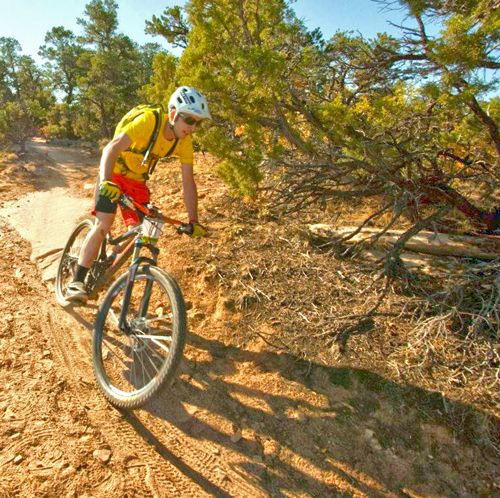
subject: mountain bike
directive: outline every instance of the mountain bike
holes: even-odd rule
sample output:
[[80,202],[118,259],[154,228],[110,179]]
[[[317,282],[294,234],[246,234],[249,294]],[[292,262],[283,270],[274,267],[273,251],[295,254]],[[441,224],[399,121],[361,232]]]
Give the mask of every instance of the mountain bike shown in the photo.
[[[132,255],[132,262],[128,270],[111,284],[98,311],[92,336],[92,358],[94,374],[99,388],[110,403],[120,408],[133,409],[143,405],[162,388],[172,382],[182,356],[187,330],[185,303],[179,286],[169,274],[157,266],[159,251],[157,244],[164,223],[176,226],[178,233],[191,234],[192,226],[162,215],[156,206],[143,206],[122,193],[119,202],[122,206],[133,209],[140,215],[142,222],[114,239],[109,234],[103,242],[97,257],[86,278],[85,285],[91,299],[97,296]],[[72,305],[64,298],[66,286],[73,280],[82,244],[94,225],[89,218],[79,223],[70,236],[61,256],[56,278],[55,287],[57,301],[63,306]],[[140,255],[143,249],[149,249],[150,257]],[[108,255],[108,247],[113,250]]]

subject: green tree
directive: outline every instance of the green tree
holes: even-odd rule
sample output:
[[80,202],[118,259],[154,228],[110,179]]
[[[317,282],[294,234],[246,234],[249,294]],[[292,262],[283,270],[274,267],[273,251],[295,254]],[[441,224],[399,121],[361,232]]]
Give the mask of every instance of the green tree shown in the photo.
[[146,43],[146,44],[138,48],[137,67],[136,76],[137,74],[137,85],[141,88],[148,84],[154,76],[154,66],[156,57],[162,54],[166,55],[166,53],[162,50],[160,45],[155,43]]
[[146,21],[146,33],[163,36],[171,44],[175,47],[187,48],[188,42],[188,36],[190,29],[190,27],[183,10],[180,6],[175,6],[170,8],[166,8],[164,12],[160,17],[154,16],[151,21]]
[[151,56],[151,47],[141,50],[130,38],[118,32],[117,3],[112,0],[92,0],[85,8],[85,18],[77,19],[84,29],[84,33],[80,40],[88,49],[79,57],[79,64],[83,72],[78,79],[79,92],[78,96],[79,110],[76,126],[79,134],[89,138],[110,138],[118,121],[125,111],[138,102],[138,90],[148,75],[146,71],[146,62]]
[[178,60],[174,55],[163,52],[159,52],[154,57],[152,61],[152,73],[148,82],[141,88],[140,95],[144,101],[152,103],[159,103],[163,105],[166,110],[167,107],[170,94],[174,91],[176,86],[175,82],[176,68]]
[[165,36],[172,43],[182,46],[187,42],[187,46],[180,59],[177,70],[176,83],[197,85],[206,93],[210,103],[216,125],[209,128],[203,138],[204,144],[224,160],[221,170],[222,175],[234,188],[247,193],[252,193],[261,177],[258,165],[267,157],[276,156],[281,146],[277,140],[276,127],[291,140],[306,145],[294,127],[297,116],[287,109],[291,97],[288,91],[291,76],[294,71],[298,72],[311,62],[315,48],[311,37],[292,13],[284,1],[260,2],[256,0],[242,1],[227,0],[205,1],[194,0],[186,4],[186,20],[177,8],[167,9],[161,19],[155,19],[148,27],[149,31]]
[[38,54],[47,60],[46,69],[52,82],[54,90],[59,91],[63,93],[63,101],[70,106],[73,102],[77,88],[77,80],[82,74],[82,68],[78,66],[78,60],[84,51],[83,47],[76,40],[76,36],[70,31],[61,26],[58,26],[51,29],[45,36],[45,44],[40,47]]
[[[445,96],[447,105],[466,106],[472,112],[494,144],[498,155],[500,155],[500,135],[497,122],[490,116],[480,100],[487,92],[496,89],[499,81],[494,71],[500,69],[499,55],[500,29],[500,11],[495,0],[471,0],[464,2],[452,2],[441,0],[398,0],[400,4],[414,21],[415,27],[404,27],[404,36],[399,39],[387,38],[390,42],[377,44],[376,53],[377,66],[401,66],[412,78],[430,81],[430,86],[435,86],[437,81],[439,93]],[[438,24],[441,28],[438,36],[431,36],[427,26],[431,23]],[[392,2],[380,1],[384,6]]]
[[38,128],[45,123],[46,114],[53,101],[47,82],[39,68],[35,64],[32,58],[21,54],[21,48],[17,40],[10,38],[0,37],[0,141],[6,144],[18,144],[23,151],[26,139],[35,134]]
[[[184,6],[185,17],[175,9],[167,9],[163,16],[148,25],[150,31],[187,45],[177,67],[176,82],[197,85],[207,94],[215,120],[203,137],[204,143],[222,159],[221,174],[235,190],[245,193],[253,192],[265,171],[268,187],[280,193],[284,206],[299,208],[318,202],[324,204],[339,198],[382,195],[392,201],[384,207],[400,213],[407,201],[420,195],[414,187],[420,179],[435,174],[441,175],[444,182],[480,174],[491,183],[493,167],[498,157],[495,151],[495,135],[486,123],[495,119],[490,113],[486,121],[476,109],[485,107],[479,99],[491,83],[478,81],[480,67],[493,67],[492,54],[495,44],[494,11],[485,9],[477,24],[483,52],[475,60],[458,64],[459,54],[455,54],[456,62],[445,67],[419,50],[412,36],[420,33],[419,29],[403,33],[400,40],[381,33],[374,41],[339,32],[326,42],[318,31],[309,32],[295,16],[285,1],[277,0],[263,3],[256,0],[191,0]],[[467,85],[457,78],[450,80],[450,74],[463,74],[463,68],[470,67],[471,78]],[[443,51],[448,42],[446,24],[444,34],[435,40],[436,52]],[[469,10],[477,16],[485,2],[471,1]],[[432,76],[425,85],[424,75]],[[425,6],[426,2],[413,2]]]
[[62,103],[56,103],[47,118],[48,122],[44,132],[49,136],[56,136],[70,138],[75,138],[74,127],[74,119],[77,114],[75,107],[75,96],[78,91],[78,78],[83,75],[82,68],[78,63],[85,49],[77,42],[76,36],[71,32],[60,25],[51,29],[45,36],[45,44],[39,48],[39,55],[46,59],[45,70],[56,95],[62,96]]

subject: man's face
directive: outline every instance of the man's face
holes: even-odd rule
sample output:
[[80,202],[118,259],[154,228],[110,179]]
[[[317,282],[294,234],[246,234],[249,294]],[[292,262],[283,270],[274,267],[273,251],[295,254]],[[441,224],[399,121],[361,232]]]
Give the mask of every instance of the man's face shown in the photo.
[[174,131],[175,135],[179,138],[184,138],[193,132],[202,120],[191,115],[182,113],[179,113],[174,124]]

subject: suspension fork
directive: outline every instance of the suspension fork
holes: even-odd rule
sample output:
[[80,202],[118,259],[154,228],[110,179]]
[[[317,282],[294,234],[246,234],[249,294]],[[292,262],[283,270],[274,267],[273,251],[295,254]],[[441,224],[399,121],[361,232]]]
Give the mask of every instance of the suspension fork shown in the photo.
[[[149,243],[144,243],[138,239],[136,243],[133,262],[129,270],[127,279],[125,295],[124,296],[119,321],[119,329],[127,334],[131,334],[131,328],[126,318],[131,298],[137,271],[140,265],[144,264],[149,265],[156,265],[157,261],[157,257],[159,253],[159,249]],[[151,279],[147,279],[145,286],[144,293],[142,297],[137,316],[142,317],[146,315],[149,304],[152,286],[153,283]],[[143,257],[138,257],[140,248],[145,246],[151,251],[153,258]]]

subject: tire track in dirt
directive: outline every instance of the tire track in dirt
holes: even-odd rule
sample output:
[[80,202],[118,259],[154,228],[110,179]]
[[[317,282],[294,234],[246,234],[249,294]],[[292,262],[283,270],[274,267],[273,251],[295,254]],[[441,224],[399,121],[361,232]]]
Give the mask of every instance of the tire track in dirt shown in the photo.
[[[67,368],[67,380],[72,384],[80,402],[94,426],[99,428],[105,438],[111,445],[115,451],[124,447],[131,450],[146,467],[144,478],[145,489],[141,490],[148,496],[154,495],[159,496],[202,496],[197,486],[193,491],[193,485],[187,479],[180,475],[172,465],[167,462],[159,462],[157,456],[145,447],[122,418],[107,405],[105,401],[97,398],[97,393],[93,393],[91,389],[98,389],[92,383],[93,378],[90,362],[82,359],[89,356],[89,350],[85,351],[80,340],[74,340],[74,335],[82,332],[82,327],[73,325],[71,329],[58,324],[71,321],[68,317],[64,317],[64,312],[47,306],[44,313],[47,318],[46,332],[51,334],[60,354],[60,358]],[[148,479],[148,469],[155,471]]]
[[220,496],[264,497],[268,496],[261,488],[252,485],[248,476],[244,476],[229,467],[221,458],[186,440],[186,436],[175,426],[167,422],[162,422],[166,429],[158,435],[153,434],[146,426],[141,419],[142,417],[127,413],[126,419],[142,437],[156,448],[158,452],[166,458],[175,462],[176,466],[187,474],[192,476],[196,481],[202,483],[204,488],[212,494]]
[[[48,329],[48,307],[53,298],[40,281],[40,275],[29,259],[29,248],[16,231],[0,219],[0,245],[3,256],[0,264],[2,277],[2,299],[0,303],[0,381],[2,388],[0,395],[0,496],[123,496],[123,477],[127,472],[122,464],[115,460],[108,462],[96,457],[95,452],[107,445],[100,432],[94,428],[76,400],[74,389],[66,380],[66,373]],[[134,479],[136,486],[141,489],[140,480]]]
[[[26,450],[32,447],[34,442],[38,441],[40,439],[48,439],[53,435],[54,431],[50,429],[41,429],[37,430],[33,430],[30,434],[15,442],[10,445],[3,448],[2,449],[3,454],[0,458],[0,467],[2,467],[13,460],[15,457],[23,452],[23,450]],[[33,412],[33,414],[36,418],[36,412]]]
[[[95,313],[91,305],[82,309],[82,314],[68,313],[47,299],[40,307],[40,327],[44,335],[52,338],[52,343],[56,345],[57,370],[70,385],[77,401],[93,426],[113,448],[113,454],[123,454],[126,459],[132,454],[130,471],[135,477],[133,496],[143,495],[192,497],[211,496],[267,496],[259,489],[255,488],[223,462],[221,458],[207,451],[198,443],[194,444],[179,430],[167,421],[153,418],[149,423],[168,436],[157,440],[151,431],[133,415],[125,417],[113,410],[101,396],[94,381],[91,363],[89,332],[94,320]],[[32,144],[35,149],[48,155],[56,163],[49,165],[46,180],[41,191],[31,194],[8,205],[2,211],[8,222],[19,230],[23,238],[36,246],[36,253],[32,257],[43,272],[46,257],[55,251],[53,231],[65,239],[69,230],[50,222],[62,218],[71,223],[68,213],[67,196],[69,191],[63,187],[72,186],[65,181],[67,174],[80,179],[81,157],[78,151],[69,151],[48,145]],[[85,210],[84,205],[89,201],[75,199],[75,215]],[[30,223],[34,208],[38,213],[37,224]],[[55,206],[61,206],[62,214],[58,215]],[[59,188],[52,188],[51,179],[55,181]],[[12,368],[22,370],[23,366],[14,364]],[[139,479],[141,486],[136,485]]]
[[92,423],[102,431],[103,435],[114,448],[126,447],[132,449],[137,456],[136,469],[144,464],[144,482],[148,488],[145,496],[177,496],[198,498],[204,496],[218,496],[222,497],[239,496],[264,497],[268,495],[261,489],[253,485],[223,462],[221,458],[188,441],[185,435],[175,426],[164,420],[157,420],[158,427],[162,427],[162,437],[158,438],[132,413],[121,413],[113,410],[100,395],[95,384],[90,359],[90,345],[87,340],[87,350],[79,336],[82,332],[82,325],[75,326],[74,319],[61,310],[48,306],[45,311],[47,332],[51,334],[58,347],[62,362],[67,366],[68,380],[75,388],[81,405],[87,409],[87,414]]

